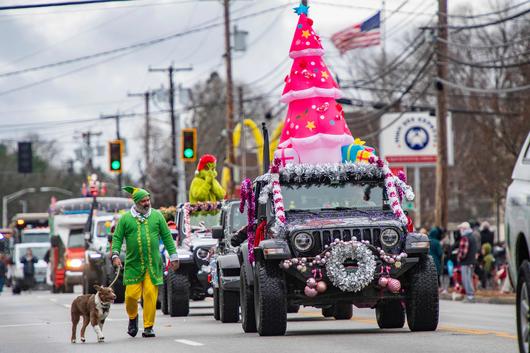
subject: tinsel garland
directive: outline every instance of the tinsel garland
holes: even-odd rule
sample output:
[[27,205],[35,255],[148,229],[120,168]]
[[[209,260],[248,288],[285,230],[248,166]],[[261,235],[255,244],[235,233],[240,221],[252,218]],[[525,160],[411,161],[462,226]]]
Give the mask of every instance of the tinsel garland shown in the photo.
[[411,187],[406,184],[404,174],[398,177],[393,174],[388,166],[383,160],[376,156],[371,156],[369,160],[369,164],[363,163],[354,163],[348,162],[340,164],[323,164],[319,165],[301,164],[288,164],[284,167],[280,168],[281,162],[276,158],[271,168],[270,172],[258,177],[257,181],[264,181],[267,183],[261,190],[258,201],[264,205],[267,201],[270,193],[273,193],[273,198],[276,197],[274,204],[276,210],[277,200],[281,199],[281,212],[276,214],[276,221],[272,232],[281,236],[285,227],[285,215],[283,207],[283,198],[281,198],[281,188],[279,183],[321,183],[355,181],[366,180],[377,180],[384,177],[385,185],[391,208],[395,216],[399,218],[403,225],[407,225],[408,220],[401,207],[401,199],[403,194],[409,200],[414,200],[414,194]]
[[405,197],[409,200],[414,199],[414,195],[410,187],[392,173],[387,163],[383,160],[376,156],[371,156],[369,159],[369,163],[376,166],[382,170],[385,180],[385,185],[391,208],[395,216],[399,218],[403,225],[408,225],[408,219],[401,207],[400,192],[397,190],[401,190],[405,193]]
[[[332,243],[330,255],[326,263],[326,268],[328,276],[332,283],[338,288],[346,292],[359,292],[368,285],[374,278],[376,266],[375,257],[369,247],[362,243],[354,240],[346,242],[339,241]],[[358,268],[354,271],[350,272],[345,269],[344,262],[348,259],[357,260]]]
[[183,204],[184,220],[184,228],[186,237],[184,240],[184,244],[189,247],[191,243],[191,238],[192,234],[190,218],[191,213],[199,212],[203,211],[205,212],[212,211],[216,211],[221,209],[223,202],[201,202],[193,204],[187,202]]
[[248,259],[250,263],[254,263],[254,258],[255,222],[255,196],[252,185],[252,181],[248,178],[241,183],[240,194],[240,204],[239,209],[241,213],[244,213],[245,204],[247,208],[247,229],[248,251]]

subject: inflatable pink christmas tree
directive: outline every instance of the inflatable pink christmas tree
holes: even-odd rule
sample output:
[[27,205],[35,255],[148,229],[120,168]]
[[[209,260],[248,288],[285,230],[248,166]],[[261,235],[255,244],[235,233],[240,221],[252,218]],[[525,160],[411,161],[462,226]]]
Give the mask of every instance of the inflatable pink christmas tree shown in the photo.
[[290,73],[285,79],[285,86],[281,99],[283,103],[289,104],[286,120],[275,157],[280,159],[284,165],[288,163],[306,163],[310,164],[329,163],[337,163],[342,161],[341,147],[355,142],[345,122],[342,106],[334,100],[342,96],[337,84],[323,60],[324,51],[319,37],[313,29],[313,21],[307,17],[307,8],[302,5],[295,10],[299,15],[299,20],[296,28],[289,55],[294,60]]

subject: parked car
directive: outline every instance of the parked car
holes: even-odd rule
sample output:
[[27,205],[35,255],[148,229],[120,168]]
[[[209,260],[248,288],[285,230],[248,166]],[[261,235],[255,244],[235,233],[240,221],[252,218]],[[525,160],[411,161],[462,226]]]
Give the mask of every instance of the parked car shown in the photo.
[[505,217],[505,230],[508,254],[510,275],[513,281],[517,281],[516,289],[517,293],[517,316],[517,326],[519,351],[528,353],[530,350],[529,329],[530,301],[530,242],[530,132],[519,155],[512,174],[512,182],[507,191]]
[[[254,227],[258,239],[250,249],[246,241],[240,247],[240,285],[241,319],[244,332],[257,332],[262,336],[284,335],[286,331],[288,306],[301,305],[321,308],[324,317],[332,316],[339,321],[352,318],[352,304],[361,308],[375,308],[378,326],[382,328],[403,328],[406,318],[411,331],[434,331],[438,326],[439,305],[437,275],[433,260],[428,254],[430,243],[426,235],[409,232],[403,222],[392,212],[388,194],[396,191],[388,191],[384,175],[376,165],[354,167],[341,164],[325,170],[319,166],[307,172],[293,168],[282,168],[278,175],[267,174],[259,177],[253,183],[256,211]],[[286,219],[280,226],[277,222],[275,207],[281,194]],[[282,193],[273,192],[275,181],[279,181]],[[254,264],[248,254],[251,249],[254,254]]]

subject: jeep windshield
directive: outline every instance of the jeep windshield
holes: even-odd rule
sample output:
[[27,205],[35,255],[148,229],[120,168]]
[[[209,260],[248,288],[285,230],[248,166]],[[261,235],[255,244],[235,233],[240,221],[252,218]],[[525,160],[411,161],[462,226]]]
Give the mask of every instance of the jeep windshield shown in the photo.
[[[191,227],[192,232],[197,232],[199,233],[211,231],[212,227],[220,224],[220,211],[210,211],[206,212],[195,212],[191,213],[189,219]],[[182,234],[185,234],[185,227],[183,221],[181,225],[181,230]]]
[[383,185],[376,183],[363,184],[355,183],[339,183],[334,185],[326,184],[302,184],[282,185],[282,194],[286,211],[305,210],[325,210],[358,209],[362,210],[367,209],[383,209],[387,202]]

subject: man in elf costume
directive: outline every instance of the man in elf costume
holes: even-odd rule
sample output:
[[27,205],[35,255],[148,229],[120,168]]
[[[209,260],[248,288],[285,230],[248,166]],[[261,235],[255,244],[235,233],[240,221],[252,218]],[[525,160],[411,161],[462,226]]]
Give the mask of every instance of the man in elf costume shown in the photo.
[[206,154],[201,157],[199,163],[190,187],[189,199],[190,203],[222,201],[227,193],[216,179],[217,175],[216,168],[216,158],[212,155]]
[[162,240],[170,256],[172,270],[177,270],[179,265],[175,244],[167,224],[161,212],[151,208],[150,195],[146,190],[129,186],[122,188],[131,195],[135,204],[119,220],[113,235],[112,248],[112,262],[117,267],[123,266],[119,256],[124,240],[126,245],[126,257],[123,282],[126,286],[125,297],[125,305],[129,319],[128,334],[134,338],[138,331],[138,300],[143,297],[143,320],[144,326],[143,337],[154,337],[153,325],[155,320],[158,285],[163,285],[162,259],[159,250],[159,239]]

